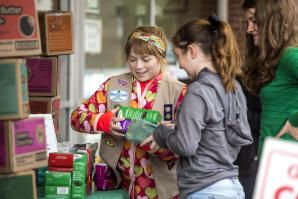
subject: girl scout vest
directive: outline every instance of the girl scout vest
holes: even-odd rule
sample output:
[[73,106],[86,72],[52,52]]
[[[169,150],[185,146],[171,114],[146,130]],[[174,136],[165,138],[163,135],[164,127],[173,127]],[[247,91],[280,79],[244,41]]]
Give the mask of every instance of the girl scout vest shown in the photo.
[[[167,161],[162,161],[155,157],[150,155],[150,160],[153,172],[157,193],[159,199],[167,199],[172,198],[178,194],[176,170],[176,166],[175,165],[171,167]],[[170,77],[164,72],[163,78],[158,90],[157,95],[155,99],[154,104],[152,109],[160,112],[165,120],[164,116],[173,120],[174,109],[177,101],[182,91],[184,84]],[[107,107],[109,111],[116,105],[130,106],[130,98],[132,90],[132,80],[133,78],[131,73],[127,73],[120,75],[111,77],[109,87],[107,93]],[[123,147],[123,140],[117,139],[109,135],[103,133],[102,135],[99,153],[104,162],[108,164],[111,168],[112,167],[117,177],[117,187],[120,183],[120,173],[116,169],[117,164]],[[113,145],[109,144],[113,140]],[[170,108],[171,113],[167,112]]]

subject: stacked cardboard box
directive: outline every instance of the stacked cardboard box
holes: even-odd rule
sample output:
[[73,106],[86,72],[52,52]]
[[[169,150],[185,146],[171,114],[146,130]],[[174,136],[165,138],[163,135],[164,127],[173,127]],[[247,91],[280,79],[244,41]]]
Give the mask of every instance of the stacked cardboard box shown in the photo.
[[51,10],[52,11],[38,11],[38,15],[40,23],[41,38],[42,48],[43,54],[48,56],[55,55],[65,54],[69,54],[73,53],[72,21],[72,13],[70,12],[55,11]]
[[48,167],[42,167],[40,168],[39,168],[35,170],[36,180],[36,184],[37,196],[44,196],[45,194],[45,173],[48,169]]
[[87,179],[88,167],[88,155],[87,157],[88,152],[85,150],[79,150],[74,153],[50,153],[49,155],[48,166],[49,164],[48,170],[45,175],[45,198],[71,198],[84,199],[86,196]]
[[87,158],[88,154],[87,151],[79,150],[81,151],[77,151],[74,155],[74,169],[72,175],[72,191],[71,195],[73,199],[84,199],[86,195],[87,191],[86,189],[87,171]]
[[38,185],[37,189],[38,189],[39,196],[42,196],[46,198],[70,198],[71,194],[71,176],[73,169],[73,154],[71,153],[60,153],[56,152],[58,153],[51,153],[49,154],[48,163],[48,169],[47,167],[45,171],[43,176],[41,171],[40,173],[41,178],[36,182],[43,182],[43,178],[45,183],[37,183]]
[[9,199],[18,198],[37,198],[35,182],[35,174],[32,169],[45,166],[47,165],[46,141],[45,132],[45,124],[43,118],[28,118],[30,112],[29,105],[28,86],[27,82],[28,80],[26,64],[24,57],[28,56],[39,55],[42,53],[41,49],[40,32],[35,0],[22,1],[14,0],[0,1],[0,105],[0,188],[1,198]]
[[49,156],[48,163],[49,167],[48,169],[49,171],[66,172],[72,172],[73,170],[73,154],[71,153],[50,153]]
[[45,176],[45,195],[47,199],[58,199],[56,198],[63,199],[70,199],[71,193],[71,173],[69,172],[60,172],[46,171]]
[[[72,16],[71,12],[51,11],[38,11],[38,18],[39,16],[42,50],[42,56],[34,57],[30,57],[26,59],[29,76],[28,86],[29,88],[29,101],[31,113],[46,114],[50,113],[53,119],[56,135],[58,142],[61,140],[61,133],[59,125],[60,111],[60,67],[65,64],[66,56],[64,55],[73,53],[72,20]],[[39,189],[44,190],[45,188],[45,198],[70,198],[71,194],[71,175],[73,160],[72,154],[67,154],[49,153],[48,170],[45,176],[45,186],[40,186]],[[63,185],[59,184],[59,176],[63,176],[65,179]]]
[[0,174],[0,187],[1,199],[18,199],[22,198],[31,199],[36,199],[37,197],[36,192],[35,175],[33,171],[23,171],[25,172],[14,173],[6,175],[4,175]]
[[6,0],[0,2],[0,57],[16,57],[33,55],[37,55],[41,54],[40,32],[39,26],[36,8],[36,4],[35,0],[20,1],[18,0]]
[[[30,195],[32,196],[27,198],[36,198],[36,191],[35,184],[30,181],[33,177],[35,181],[35,174],[32,169],[46,166],[47,164],[46,135],[45,137],[45,125],[44,118],[24,118],[26,119],[0,121],[0,169],[0,180],[4,181],[9,178],[9,182],[22,181],[31,182],[26,185],[27,189],[23,189],[23,186],[13,186],[8,184],[4,187],[0,188],[5,190],[5,195],[9,198],[16,198],[15,193]],[[32,186],[27,188],[28,185]]]
[[8,173],[21,171],[46,166],[47,164],[46,142],[45,127],[44,118],[27,118],[20,120],[14,120],[0,121],[0,138],[1,142],[0,149],[5,153],[0,153],[0,158],[1,162],[0,167],[0,173]]
[[52,11],[38,11],[40,32],[41,36],[42,56],[36,57],[30,57],[26,59],[26,61],[29,77],[28,85],[29,89],[29,101],[31,113],[41,113],[43,114],[48,113],[52,114],[58,142],[60,139],[60,130],[59,126],[60,110],[60,69],[65,57],[60,55],[70,54],[73,53],[72,19],[72,12]]
[[87,156],[87,164],[86,183],[86,189],[87,195],[90,195],[92,193],[93,183],[94,166],[95,160],[95,156],[98,145],[97,143],[93,143],[93,144],[88,143],[86,144],[76,144],[72,147],[71,151],[79,153],[85,153]]
[[57,57],[30,57],[26,59],[26,63],[28,72],[28,80],[29,98],[30,110],[32,114],[45,114],[49,113],[52,114],[56,134],[58,138],[60,131],[59,127],[60,105],[60,65],[59,59],[61,58]]
[[25,63],[23,59],[1,59],[0,62],[0,120],[19,119],[23,118],[28,117],[30,112],[29,109],[29,105],[27,83],[27,71]]
[[[25,1],[13,0],[0,1],[0,188],[1,198],[9,199],[20,198],[37,198],[35,178],[40,179],[46,175],[35,176],[33,169],[47,166],[47,160],[45,123],[44,118],[40,118],[36,117],[28,118],[30,113],[52,113],[56,129],[55,132],[59,132],[60,94],[59,88],[60,82],[60,56],[48,57],[54,55],[69,54],[73,52],[72,29],[72,16],[70,12],[57,12],[51,11],[38,13],[36,7],[36,0],[27,0]],[[33,104],[30,112],[30,103]]]

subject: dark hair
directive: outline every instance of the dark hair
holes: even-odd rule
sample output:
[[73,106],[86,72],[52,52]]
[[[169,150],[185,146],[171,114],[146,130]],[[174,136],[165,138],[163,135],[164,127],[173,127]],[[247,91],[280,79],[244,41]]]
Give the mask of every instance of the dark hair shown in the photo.
[[233,34],[231,27],[225,22],[219,21],[215,28],[215,24],[203,19],[196,19],[187,23],[179,29],[175,35],[172,40],[174,47],[180,48],[184,54],[187,50],[188,45],[193,44],[197,44],[205,55],[211,56],[212,61],[213,65],[218,72],[221,77],[225,87],[226,91],[230,91],[235,89],[235,85],[234,80],[236,76],[241,74],[241,70],[240,66],[241,62],[240,54],[237,45],[236,40]]
[[[243,74],[242,81],[247,89],[252,93],[257,96],[259,85],[258,80],[259,74],[258,76],[258,71],[259,65],[258,67],[257,59],[259,51],[258,47],[254,44],[253,36],[251,34],[247,33],[246,34],[246,43],[245,56],[245,60],[243,70]],[[243,5],[242,3],[242,8],[244,12],[250,9],[256,9],[256,0],[244,0]]]
[[[293,46],[297,46],[298,42],[298,19],[297,6],[295,0],[258,0],[256,3],[256,18],[258,29],[258,46],[259,50],[257,58],[257,62],[256,66],[247,69],[245,73],[246,77],[246,83],[247,87],[255,93],[259,93],[261,88],[265,85],[272,81],[275,76],[276,67],[284,51],[288,47]],[[251,59],[255,59],[255,57],[248,57],[252,63]]]
[[245,10],[252,8],[256,8],[256,0],[244,0],[243,4],[242,5],[242,9]]

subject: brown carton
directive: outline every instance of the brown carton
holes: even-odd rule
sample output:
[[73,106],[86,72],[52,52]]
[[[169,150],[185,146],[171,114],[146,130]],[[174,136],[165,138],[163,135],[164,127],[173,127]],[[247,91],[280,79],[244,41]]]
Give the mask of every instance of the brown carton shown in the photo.
[[58,112],[60,111],[60,96],[56,96],[58,97],[30,97],[29,100],[31,114],[42,114]]
[[41,37],[42,49],[44,55],[72,54],[73,52],[73,41],[72,14],[71,12],[55,11],[38,11],[38,17],[39,17]]

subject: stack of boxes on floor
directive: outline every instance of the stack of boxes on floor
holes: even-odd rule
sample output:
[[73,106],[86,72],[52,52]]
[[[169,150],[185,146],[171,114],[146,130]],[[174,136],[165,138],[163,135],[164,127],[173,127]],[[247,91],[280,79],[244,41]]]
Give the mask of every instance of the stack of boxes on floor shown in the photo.
[[[60,199],[66,199],[70,198],[75,199],[85,199],[87,192],[91,194],[91,181],[87,180],[91,177],[90,172],[91,164],[90,166],[91,151],[87,150],[80,150],[76,149],[69,153],[50,153],[48,163],[48,170],[40,173],[40,178],[38,183],[44,181],[45,195],[46,198],[53,199],[59,198]],[[41,169],[37,170],[41,172]],[[41,178],[44,177],[44,179]]]
[[[59,93],[59,75],[61,60],[65,60],[65,56],[58,56],[56,55],[69,54],[73,52],[72,32],[72,16],[70,12],[57,12],[52,11],[42,12],[37,12],[35,0],[27,0],[25,1],[13,0],[0,1],[0,194],[2,199],[13,199],[18,198],[33,199],[37,199],[36,184],[36,179],[40,179],[33,170],[39,168],[46,167],[48,164],[45,122],[43,117],[30,117],[29,113],[37,113],[41,114],[48,113],[52,114],[55,126],[55,133],[59,135],[59,127],[58,123],[59,119],[60,100]],[[38,169],[38,175],[44,173],[45,169]]]

